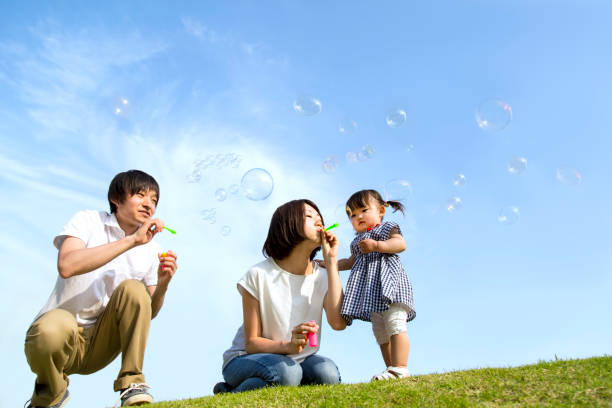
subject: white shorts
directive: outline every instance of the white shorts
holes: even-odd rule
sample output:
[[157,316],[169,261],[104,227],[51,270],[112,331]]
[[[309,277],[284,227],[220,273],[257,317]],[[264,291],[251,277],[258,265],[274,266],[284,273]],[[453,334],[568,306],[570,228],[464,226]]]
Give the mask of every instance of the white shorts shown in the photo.
[[389,342],[391,336],[402,333],[407,331],[406,327],[408,308],[406,305],[399,303],[392,303],[386,311],[382,312],[371,312],[370,316],[372,325],[372,329],[379,345],[385,344]]

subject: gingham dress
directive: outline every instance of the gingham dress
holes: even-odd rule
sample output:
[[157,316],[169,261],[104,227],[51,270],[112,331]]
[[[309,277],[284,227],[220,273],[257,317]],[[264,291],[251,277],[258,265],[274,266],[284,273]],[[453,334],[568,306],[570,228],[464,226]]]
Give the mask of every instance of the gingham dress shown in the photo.
[[363,254],[359,248],[358,243],[365,239],[373,239],[377,241],[384,241],[389,239],[390,232],[394,229],[401,235],[401,231],[398,224],[394,222],[384,222],[371,230],[358,234],[352,242],[350,247],[354,262],[346,287],[341,313],[349,326],[354,318],[370,322],[370,312],[384,312],[391,303],[401,303],[409,307],[407,321],[414,319],[415,314],[412,288],[408,277],[403,268],[398,255],[375,252]]

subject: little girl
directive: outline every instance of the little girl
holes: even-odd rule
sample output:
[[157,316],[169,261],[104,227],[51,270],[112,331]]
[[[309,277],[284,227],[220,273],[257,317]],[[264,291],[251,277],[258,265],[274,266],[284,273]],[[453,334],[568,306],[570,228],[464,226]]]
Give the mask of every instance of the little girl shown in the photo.
[[399,201],[384,201],[376,190],[363,190],[355,193],[347,201],[346,212],[357,235],[350,245],[351,257],[337,261],[339,270],[352,270],[347,282],[341,313],[349,326],[354,318],[372,322],[372,328],[387,367],[385,371],[373,377],[372,381],[408,377],[407,365],[410,343],[406,331],[406,322],[414,319],[415,315],[412,287],[397,254],[407,247],[396,222],[382,222],[386,207],[391,206],[395,211],[399,210],[403,213],[404,207]]

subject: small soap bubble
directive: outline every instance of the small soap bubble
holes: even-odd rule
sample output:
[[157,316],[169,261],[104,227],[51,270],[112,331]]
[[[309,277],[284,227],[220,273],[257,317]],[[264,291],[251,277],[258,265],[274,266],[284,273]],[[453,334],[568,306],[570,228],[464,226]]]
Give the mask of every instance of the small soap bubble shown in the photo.
[[272,193],[274,186],[274,182],[270,173],[264,169],[260,168],[254,168],[247,171],[243,176],[241,180],[241,189],[247,198],[254,201],[258,201],[266,199]]
[[465,186],[467,181],[465,175],[463,174],[460,174],[456,175],[453,181],[453,185],[456,187],[461,187]]
[[214,224],[216,221],[216,209],[214,208],[209,208],[211,209],[206,209],[201,211],[202,220],[207,221],[211,224]]
[[527,168],[527,160],[523,157],[514,157],[508,164],[507,168],[509,173],[515,175],[519,175],[523,173]]
[[338,129],[341,134],[346,135],[350,135],[354,133],[357,129],[357,124],[355,120],[349,118],[345,118],[339,122]]
[[236,184],[233,184],[229,186],[228,191],[233,195],[237,194],[239,192],[240,188],[240,186]]
[[187,177],[187,181],[190,183],[196,183],[200,181],[201,179],[201,171],[198,169],[194,169],[191,174]]
[[505,128],[512,120],[512,109],[509,104],[500,99],[495,99],[491,98],[483,101],[478,107],[476,113],[476,119],[479,127],[484,130],[491,131],[499,131]]
[[514,224],[518,221],[520,217],[520,213],[519,209],[515,206],[508,206],[501,209],[498,218],[499,223],[506,225],[510,225]]
[[366,154],[362,151],[360,151],[357,153],[357,157],[358,161],[364,161],[368,160],[368,158]]
[[373,147],[369,145],[364,145],[361,151],[367,159],[372,159],[376,151]]
[[338,164],[337,159],[333,156],[329,156],[329,157],[325,159],[322,165],[323,171],[326,173],[332,173],[336,171]]
[[231,232],[231,228],[227,225],[223,225],[225,226],[222,226],[220,231],[222,236],[228,236]]
[[384,195],[385,201],[393,200],[397,200],[406,201],[411,197],[412,193],[412,188],[411,184],[408,180],[402,179],[393,179],[386,183],[384,191]]
[[131,109],[131,105],[128,99],[124,97],[121,97],[116,101],[113,108],[114,114],[118,116],[125,117],[129,114]]
[[397,128],[404,124],[406,120],[406,113],[404,110],[400,109],[396,109],[390,112],[389,112],[386,118],[386,122],[388,126],[393,128]]
[[345,156],[347,161],[351,163],[354,163],[358,161],[357,154],[354,152],[347,152]]
[[577,169],[566,166],[562,166],[557,169],[556,176],[557,180],[562,183],[568,185],[573,186],[581,184],[582,180],[582,175]]
[[452,213],[456,213],[463,208],[463,204],[461,198],[456,196],[451,196],[453,197],[448,198],[446,202],[446,210]]
[[220,188],[215,191],[215,197],[217,201],[224,201],[227,197],[227,193],[225,189],[221,188]]
[[415,145],[411,144],[407,146],[406,151],[409,152],[413,151],[414,150],[414,146]]
[[296,112],[304,116],[312,116],[317,114],[321,111],[322,107],[321,102],[317,98],[310,96],[302,96],[293,101],[293,107]]

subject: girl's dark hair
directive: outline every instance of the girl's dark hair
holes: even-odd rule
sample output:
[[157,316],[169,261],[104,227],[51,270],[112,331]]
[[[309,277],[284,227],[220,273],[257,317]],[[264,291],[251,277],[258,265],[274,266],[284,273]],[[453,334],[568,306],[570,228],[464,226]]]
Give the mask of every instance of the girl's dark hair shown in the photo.
[[159,185],[153,177],[143,171],[137,170],[129,170],[118,174],[114,177],[110,184],[108,192],[108,197],[111,213],[115,213],[117,210],[117,206],[111,201],[113,200],[122,203],[128,197],[143,191],[151,190],[156,191],[158,203],[160,198]]
[[[271,257],[276,260],[281,260],[286,258],[297,245],[305,240],[304,225],[305,221],[304,210],[304,205],[307,204],[313,208],[321,215],[319,209],[312,201],[305,199],[300,199],[288,202],[277,208],[272,216],[267,237],[262,250],[263,255],[267,258]],[[313,260],[320,247],[317,247],[310,255],[310,260]]]
[[346,204],[346,211],[348,216],[350,217],[350,212],[356,209],[365,207],[368,203],[370,198],[375,199],[379,205],[390,206],[393,208],[393,212],[400,211],[404,215],[404,207],[402,203],[397,200],[393,200],[385,201],[382,197],[376,190],[369,189],[367,190],[362,190],[355,193],[350,197]]

